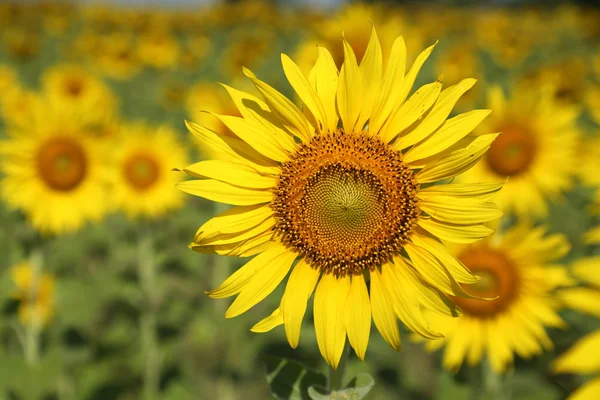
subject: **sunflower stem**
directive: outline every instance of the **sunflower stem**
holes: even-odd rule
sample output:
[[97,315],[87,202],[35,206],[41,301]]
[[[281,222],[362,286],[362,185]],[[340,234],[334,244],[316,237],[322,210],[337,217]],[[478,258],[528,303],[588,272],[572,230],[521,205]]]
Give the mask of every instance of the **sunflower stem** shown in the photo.
[[345,371],[349,357],[350,353],[350,348],[346,341],[340,360],[336,369],[334,369],[329,365],[328,388],[331,392],[343,389],[343,383]]
[[32,272],[31,284],[29,290],[27,302],[29,309],[31,320],[27,322],[26,327],[24,347],[25,358],[28,365],[33,367],[39,362],[40,352],[40,338],[42,327],[41,317],[37,305],[37,300],[39,288],[43,267],[43,254],[42,250],[38,248],[31,253],[30,261]]
[[506,376],[495,371],[486,356],[480,363],[479,373],[472,386],[472,399],[499,400],[510,400],[512,396],[509,383],[505,378]]
[[141,231],[139,235],[138,250],[138,273],[145,299],[145,305],[142,314],[140,324],[142,339],[143,352],[145,359],[145,365],[143,387],[143,400],[156,400],[158,397],[160,378],[160,356],[158,350],[158,341],[156,333],[157,321],[157,317],[156,312],[159,305],[159,298],[156,286],[156,269],[151,231],[147,226],[141,226]]

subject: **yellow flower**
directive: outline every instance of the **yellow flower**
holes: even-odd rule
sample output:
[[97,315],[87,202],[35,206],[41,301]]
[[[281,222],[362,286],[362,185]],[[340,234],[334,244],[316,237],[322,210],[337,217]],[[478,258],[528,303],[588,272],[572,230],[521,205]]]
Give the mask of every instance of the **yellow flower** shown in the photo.
[[5,124],[12,126],[22,127],[26,126],[32,117],[33,112],[38,106],[41,100],[38,94],[30,90],[17,86],[13,86],[6,89],[0,99],[0,114]]
[[[585,384],[568,397],[567,400],[590,400],[600,398],[600,330],[596,330],[581,339],[571,347],[568,351],[557,358],[554,363],[553,368],[554,372],[564,373],[596,374],[595,378]],[[589,286],[565,289],[560,292],[561,298],[567,306],[590,315],[600,318],[600,255],[579,260],[573,266],[571,270],[574,276]],[[600,225],[587,234],[589,243],[600,245]]]
[[50,101],[56,104],[55,107],[64,107],[66,112],[76,113],[84,115],[90,123],[112,118],[116,111],[116,99],[109,87],[105,85],[102,81],[91,74],[82,67],[74,65],[59,65],[46,70],[42,78],[43,91]]
[[169,32],[162,29],[157,29],[146,33],[139,37],[137,45],[137,54],[142,63],[150,67],[161,70],[176,68],[180,57],[180,47],[176,38]]
[[504,211],[511,211],[520,216],[544,217],[547,213],[546,199],[555,200],[572,185],[577,152],[578,132],[575,122],[580,112],[576,106],[560,105],[553,99],[552,90],[540,91],[516,91],[510,99],[506,99],[504,94],[500,88],[496,87],[488,91],[488,106],[495,111],[482,126],[481,132],[502,132],[482,161],[460,178],[462,182],[503,181],[510,177],[495,200]]
[[142,69],[141,63],[135,50],[133,36],[128,33],[114,33],[102,39],[96,54],[88,54],[95,58],[97,65],[101,70],[104,75],[121,80],[126,80],[134,78]]
[[36,229],[44,233],[63,233],[76,230],[87,220],[99,220],[106,210],[105,172],[107,168],[103,155],[103,148],[98,141],[85,134],[82,125],[76,120],[76,114],[66,113],[52,108],[51,104],[39,104],[28,124],[10,132],[10,136],[1,143],[0,162],[0,171],[5,175],[0,182],[1,194],[10,206],[22,210]]
[[55,302],[54,298],[55,284],[53,276],[47,273],[34,278],[34,268],[27,262],[23,262],[11,268],[11,277],[18,289],[13,296],[21,302],[18,311],[19,319],[24,326],[29,326],[33,324],[37,324],[41,326],[47,325],[54,313],[55,309]]
[[185,166],[188,162],[187,156],[177,139],[175,132],[165,126],[155,128],[138,123],[123,128],[118,139],[114,152],[114,163],[117,167],[114,178],[114,185],[111,195],[114,205],[125,212],[130,218],[141,217],[158,217],[175,208],[180,207],[183,203],[183,197],[181,192],[175,189],[175,184],[181,180],[179,174],[172,172],[172,168]]
[[339,32],[344,32],[345,39],[351,44],[358,62],[360,63],[366,51],[373,23],[377,25],[380,33],[384,67],[387,62],[387,56],[391,51],[393,40],[401,34],[405,36],[412,47],[408,49],[407,59],[411,60],[422,47],[424,41],[419,32],[412,28],[398,12],[379,5],[371,5],[359,3],[352,3],[344,7],[332,18],[326,20],[315,26],[315,34],[302,43],[296,52],[295,56],[303,72],[308,73],[314,64],[317,57],[315,50],[315,46],[322,46],[330,50],[335,63],[339,70],[344,62],[344,50],[339,40]]
[[233,31],[227,41],[227,43],[232,43],[224,51],[222,57],[223,70],[227,77],[237,75],[242,67],[257,68],[271,50],[276,39],[276,32],[266,27],[257,26],[251,29],[247,28],[243,28]]
[[512,363],[515,353],[524,358],[529,358],[553,346],[544,327],[562,327],[564,323],[557,313],[560,304],[556,297],[552,297],[552,290],[560,286],[573,284],[565,267],[553,263],[569,252],[570,246],[565,236],[560,234],[546,235],[546,229],[522,224],[509,230],[501,238],[494,238],[469,246],[457,246],[455,253],[460,261],[470,270],[482,279],[466,288],[467,292],[479,297],[495,299],[487,301],[469,298],[453,298],[454,303],[459,306],[464,315],[456,319],[430,313],[429,320],[434,328],[446,336],[443,340],[427,341],[426,346],[430,351],[446,346],[443,361],[445,369],[457,370],[466,358],[469,365],[478,364],[486,353],[494,370],[501,373]]
[[7,52],[13,57],[21,61],[28,61],[34,58],[38,55],[40,46],[40,39],[37,33],[32,29],[28,29],[21,26],[14,26],[4,30],[2,40]]
[[395,349],[401,348],[397,318],[414,331],[430,339],[441,336],[424,321],[421,306],[451,316],[455,311],[442,294],[463,296],[460,283],[474,283],[477,278],[453,258],[437,238],[467,244],[488,236],[493,231],[482,224],[502,214],[489,199],[502,184],[429,185],[466,171],[483,155],[497,135],[469,136],[470,132],[489,114],[489,110],[477,110],[446,120],[456,102],[476,81],[468,78],[442,91],[439,80],[423,86],[409,98],[417,73],[435,46],[429,47],[419,55],[411,68],[405,73],[406,54],[403,38],[396,39],[384,74],[381,45],[374,30],[360,65],[348,41],[343,41],[345,60],[340,73],[329,51],[320,47],[317,62],[307,78],[288,56],[281,55],[285,76],[305,106],[303,110],[248,70],[244,70],[264,99],[225,86],[243,117],[216,115],[238,138],[221,136],[207,128],[188,122],[189,130],[218,156],[216,160],[201,161],[182,170],[196,179],[177,184],[182,191],[211,200],[236,206],[202,225],[189,247],[199,252],[244,257],[255,256],[208,295],[216,299],[238,295],[225,314],[226,318],[237,317],[267,297],[291,271],[279,308],[251,329],[261,333],[283,324],[290,345],[296,349],[308,300],[314,291],[314,319],[318,346],[326,362],[336,368],[347,336],[359,359],[365,359],[372,319],[385,340]]

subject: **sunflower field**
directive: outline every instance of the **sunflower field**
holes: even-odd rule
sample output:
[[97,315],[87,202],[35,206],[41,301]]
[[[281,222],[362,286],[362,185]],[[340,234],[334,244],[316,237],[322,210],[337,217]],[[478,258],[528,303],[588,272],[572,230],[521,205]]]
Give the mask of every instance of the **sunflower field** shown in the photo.
[[589,3],[449,2],[295,2],[256,0],[172,3],[84,2],[11,0],[0,3],[0,400],[332,400],[336,399],[465,400],[600,400],[600,7]]

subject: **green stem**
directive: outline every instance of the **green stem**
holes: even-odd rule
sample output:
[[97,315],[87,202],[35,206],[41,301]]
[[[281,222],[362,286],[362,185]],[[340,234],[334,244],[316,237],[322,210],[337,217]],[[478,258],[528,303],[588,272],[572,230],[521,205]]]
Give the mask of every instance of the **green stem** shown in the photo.
[[507,375],[500,374],[494,371],[488,359],[486,357],[481,361],[478,376],[472,386],[472,399],[499,400],[510,400],[512,396],[510,384],[510,381],[506,379]]
[[32,280],[27,301],[29,305],[31,314],[31,320],[26,326],[24,350],[26,362],[29,366],[35,366],[39,362],[40,354],[40,338],[42,327],[41,317],[38,311],[37,302],[40,280],[43,268],[43,252],[39,249],[33,251],[30,258],[30,262],[32,269]]
[[340,360],[336,369],[333,369],[330,365],[329,370],[328,389],[331,391],[337,391],[343,389],[343,383],[345,371],[349,357],[350,353],[350,348],[346,341]]
[[160,358],[158,350],[158,341],[156,333],[157,327],[157,319],[156,312],[159,305],[159,298],[156,285],[156,268],[154,256],[152,236],[148,227],[144,227],[139,236],[138,251],[138,272],[142,288],[145,298],[145,305],[142,314],[140,324],[142,339],[143,352],[145,357],[145,364],[143,390],[143,400],[156,400],[158,397],[160,378]]

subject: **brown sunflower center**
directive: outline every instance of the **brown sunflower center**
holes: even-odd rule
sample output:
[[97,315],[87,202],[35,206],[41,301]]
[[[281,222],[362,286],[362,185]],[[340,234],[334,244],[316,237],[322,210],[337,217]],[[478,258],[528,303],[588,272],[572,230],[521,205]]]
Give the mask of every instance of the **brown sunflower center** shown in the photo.
[[300,146],[290,160],[282,165],[282,169],[271,205],[276,219],[275,231],[280,235],[282,242],[306,258],[310,265],[324,272],[342,276],[362,273],[363,270],[372,270],[400,251],[413,230],[420,212],[417,196],[418,187],[413,172],[403,161],[400,153],[392,150],[377,138],[364,133],[347,133],[339,130],[334,133],[315,137],[309,142]]
[[65,91],[68,96],[75,98],[80,96],[83,92],[84,88],[84,84],[82,80],[75,78],[70,78],[72,79],[68,79],[65,83]]
[[37,170],[39,175],[46,185],[52,189],[60,191],[69,191],[74,189],[84,180],[87,170],[87,161],[85,153],[80,143],[73,139],[65,137],[58,137],[48,141],[41,146],[37,154]]
[[123,172],[126,180],[133,188],[139,191],[143,191],[146,190],[155,184],[159,177],[160,172],[159,165],[153,157],[143,153],[131,155],[124,164]]
[[537,144],[534,136],[529,128],[518,126],[510,126],[501,130],[502,133],[494,142],[487,153],[486,159],[489,167],[496,173],[503,176],[516,176],[528,170],[535,158],[537,150]]
[[458,297],[452,299],[465,313],[475,317],[484,318],[490,317],[506,309],[515,299],[518,293],[519,280],[516,267],[512,261],[501,251],[485,247],[474,247],[463,253],[458,257],[473,273],[481,278],[477,283],[468,286],[464,289],[472,295],[483,298],[497,298],[493,300],[482,300]]

